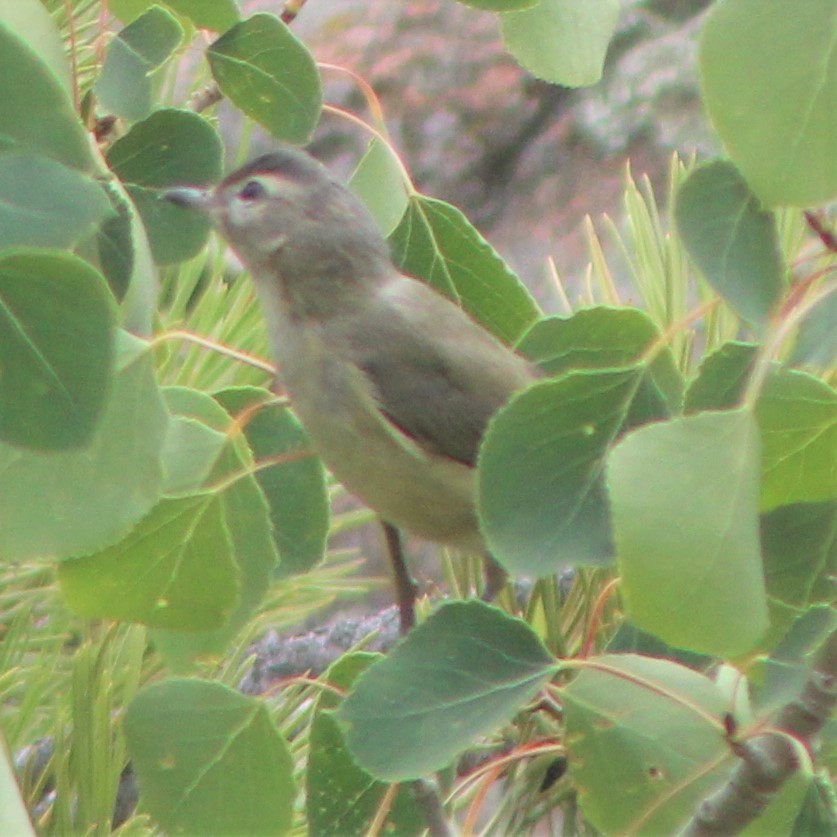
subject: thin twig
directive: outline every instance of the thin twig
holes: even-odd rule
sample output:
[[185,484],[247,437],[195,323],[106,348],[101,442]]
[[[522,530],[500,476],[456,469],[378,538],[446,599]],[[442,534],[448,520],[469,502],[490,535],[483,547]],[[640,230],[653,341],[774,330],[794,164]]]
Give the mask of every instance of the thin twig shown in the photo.
[[190,96],[187,107],[196,113],[202,112],[223,99],[223,94],[216,82],[211,82],[206,85]]
[[832,253],[837,253],[837,234],[832,230],[827,228],[821,217],[817,214],[811,211],[805,211],[804,216],[808,225],[816,234],[820,239],[824,246]]

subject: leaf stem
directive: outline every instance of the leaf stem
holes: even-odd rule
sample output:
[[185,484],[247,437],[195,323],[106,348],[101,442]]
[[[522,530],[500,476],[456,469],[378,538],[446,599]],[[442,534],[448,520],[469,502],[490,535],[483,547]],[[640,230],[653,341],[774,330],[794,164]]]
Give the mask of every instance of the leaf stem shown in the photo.
[[322,110],[345,119],[360,127],[371,135],[383,145],[391,156],[397,167],[408,192],[412,195],[418,194],[406,167],[388,139],[383,133],[350,111],[339,106],[326,104],[322,106]]
[[382,135],[388,136],[383,110],[377,95],[370,83],[360,75],[349,68],[329,63],[324,63],[318,62],[317,65],[321,70],[336,72],[348,75],[358,86],[366,101],[375,123]]
[[775,327],[762,344],[755,361],[752,375],[749,380],[741,402],[741,406],[748,409],[753,408],[761,393],[770,370],[771,365],[781,346],[794,328],[798,326],[815,306],[831,294],[837,291],[837,282],[824,286],[820,293],[815,293],[801,302],[781,320],[777,323]]
[[274,377],[278,372],[275,365],[247,352],[242,351],[194,333],[179,329],[160,333],[151,340],[152,347],[170,340],[182,340],[186,342],[190,342],[259,369]]

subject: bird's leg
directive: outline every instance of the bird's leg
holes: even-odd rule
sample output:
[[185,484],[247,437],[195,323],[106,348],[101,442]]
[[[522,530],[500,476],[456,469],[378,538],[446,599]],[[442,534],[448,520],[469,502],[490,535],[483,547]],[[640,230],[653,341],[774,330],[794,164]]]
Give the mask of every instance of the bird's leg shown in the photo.
[[400,629],[402,634],[406,634],[409,630],[415,626],[415,605],[418,589],[408,570],[404,558],[399,530],[387,521],[381,520],[391,565],[393,570],[396,596],[400,617]]
[[488,602],[493,601],[494,599],[504,587],[508,577],[508,573],[488,552],[483,556],[484,588],[482,596],[482,600]]

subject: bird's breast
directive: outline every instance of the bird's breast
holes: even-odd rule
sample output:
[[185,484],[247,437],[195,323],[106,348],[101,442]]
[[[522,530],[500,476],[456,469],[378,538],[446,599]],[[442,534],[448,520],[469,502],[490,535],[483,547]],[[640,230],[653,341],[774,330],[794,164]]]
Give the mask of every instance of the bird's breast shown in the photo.
[[366,374],[348,358],[351,353],[320,323],[294,321],[280,311],[275,319],[274,349],[279,367],[279,375],[296,413],[327,466],[349,491],[390,522],[427,539],[475,551],[484,549],[474,510],[474,475],[473,468],[445,457],[429,454],[394,426],[380,410],[372,384]]

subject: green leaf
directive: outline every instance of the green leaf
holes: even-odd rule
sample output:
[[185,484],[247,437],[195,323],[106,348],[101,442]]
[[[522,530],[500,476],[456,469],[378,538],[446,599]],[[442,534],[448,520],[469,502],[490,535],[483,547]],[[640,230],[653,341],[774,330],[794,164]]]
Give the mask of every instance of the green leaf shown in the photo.
[[415,630],[411,631],[389,655],[360,675],[355,689],[336,712],[346,731],[346,741],[359,766],[383,782],[417,778],[445,766],[478,736],[490,733],[507,720],[546,683],[557,664],[527,624],[479,601],[446,603]]
[[[235,564],[239,593],[237,603],[223,625],[215,629],[186,633],[175,630],[156,630],[151,633],[154,644],[164,656],[169,667],[178,672],[190,671],[201,658],[213,658],[223,653],[230,642],[249,621],[267,591],[278,557],[272,535],[268,504],[253,474],[250,453],[242,438],[232,433],[208,479],[210,485],[218,485],[227,542],[225,548]],[[204,400],[220,413],[222,409],[206,395],[192,391],[190,401]],[[209,405],[199,405],[196,414],[209,412]],[[177,410],[188,408],[182,398]],[[223,421],[229,423],[229,418],[224,412]]]
[[762,479],[761,508],[766,509],[797,502],[814,502],[837,497],[837,393],[822,380],[801,372],[783,369],[770,376],[755,409],[762,435]]
[[74,168],[89,171],[93,166],[88,137],[74,111],[67,91],[50,69],[44,64],[33,49],[0,23],[0,153],[14,152],[43,154]]
[[[825,500],[837,495],[837,395],[832,388],[818,378],[796,370],[784,369],[776,365],[770,371],[756,406],[756,415],[762,435],[762,469],[760,506],[764,510],[787,504]],[[706,358],[687,393],[687,411],[730,408],[739,402],[756,356],[756,348],[753,344],[729,343]]]
[[124,183],[162,190],[175,184],[208,185],[218,181],[222,174],[222,147],[219,135],[205,119],[190,111],[171,108],[157,110],[148,118],[135,125],[108,150],[107,162]]
[[175,206],[159,197],[159,190],[170,186],[186,184],[197,185],[215,183],[222,176],[222,147],[219,135],[203,118],[189,111],[174,109],[160,109],[141,122],[136,123],[126,135],[115,142],[107,154],[108,163],[123,182],[136,205],[148,232],[154,258],[160,265],[181,261],[196,255],[206,242],[210,227],[210,221],[198,213]]
[[395,262],[405,273],[418,277],[459,303],[473,317],[505,342],[514,343],[539,315],[538,306],[525,287],[493,249],[458,209],[444,202],[414,194],[402,220],[390,237]]
[[502,15],[502,28],[505,47],[526,70],[549,82],[570,87],[576,87],[595,84],[601,77],[606,53],[617,22],[620,6],[618,0],[541,0],[534,7]]
[[545,576],[577,564],[605,564],[614,560],[609,513],[603,478],[605,458],[620,433],[628,426],[669,415],[667,407],[659,397],[647,397],[654,392],[647,367],[638,365],[616,369],[571,370],[559,378],[540,382],[516,396],[494,416],[483,439],[478,464],[477,503],[481,526],[493,555],[513,574]]
[[90,552],[115,542],[150,509],[159,498],[162,481],[161,452],[168,418],[154,377],[148,345],[122,332],[117,342],[116,373],[92,442],[84,450],[49,453],[28,451],[0,444],[0,557],[7,562],[42,557],[48,560]]
[[8,154],[0,157],[0,249],[21,246],[67,249],[91,233],[112,212],[110,204],[101,187],[91,179],[47,157],[30,154]]
[[791,832],[791,837],[809,837],[809,835],[826,835],[835,833],[837,829],[837,818],[835,814],[833,798],[834,789],[832,784],[824,774],[813,778],[805,777],[809,782],[806,794]]
[[667,661],[627,654],[596,657],[586,661],[580,674],[562,691],[568,752],[584,815],[605,834],[676,834],[702,799],[727,777],[733,757],[724,736],[722,718],[731,709],[722,693],[708,678],[686,667]]
[[142,623],[150,626],[182,630],[208,630],[222,625],[237,602],[238,594],[235,564],[221,497],[217,494],[207,492],[178,498],[164,499],[119,543],[91,556],[63,561],[59,568],[58,577],[64,598],[75,612],[88,618],[103,618]]
[[134,238],[132,206],[122,190],[117,187],[113,181],[102,184],[114,213],[100,225],[96,238],[99,266],[117,300],[123,300],[130,285],[135,265],[136,245]]
[[757,348],[756,344],[734,341],[730,341],[704,358],[694,379],[690,382],[685,399],[685,413],[693,413],[710,410],[734,409],[741,401],[756,358]]
[[130,23],[144,13],[152,6],[158,4],[159,0],[109,0],[108,5],[108,10],[118,19],[126,23]]
[[0,25],[15,35],[35,53],[52,72],[69,96],[72,89],[71,73],[61,35],[50,14],[39,0],[0,0]]
[[349,181],[348,186],[351,191],[362,200],[373,216],[383,236],[389,236],[400,222],[409,204],[408,186],[405,182],[403,173],[393,158],[393,151],[377,140],[372,140]]
[[629,620],[638,626],[679,647],[728,658],[751,650],[769,625],[758,532],[759,434],[753,415],[745,410],[720,413],[705,413],[644,427],[626,436],[612,452],[608,464],[608,483],[619,567]]
[[219,391],[214,397],[235,417],[237,425],[242,429],[258,465],[265,460],[276,460],[276,465],[260,468],[254,475],[268,502],[273,530],[273,536],[281,558],[279,573],[283,576],[307,571],[322,560],[328,535],[330,507],[322,462],[314,452],[309,437],[293,414],[283,405],[275,403],[275,395],[252,386]]
[[314,59],[306,48],[276,16],[260,12],[234,26],[211,45],[206,53],[213,75],[221,90],[240,110],[267,129],[272,135],[291,143],[304,144],[308,141],[318,121],[322,102],[321,82]]
[[112,373],[116,308],[103,278],[87,263],[69,254],[40,251],[8,251],[0,257],[0,431],[0,438],[9,443],[45,450],[79,447],[91,441],[106,404]]
[[122,250],[122,265],[130,270],[127,288],[121,301],[123,327],[135,334],[147,337],[151,335],[157,320],[157,298],[159,289],[158,270],[153,261],[150,245],[144,224],[135,206],[121,183],[114,181],[113,187],[120,192],[119,211],[126,214],[125,235],[130,235],[130,264],[128,264],[125,249]]
[[779,245],[775,219],[772,213],[762,210],[745,181],[731,164],[717,161],[695,169],[682,184],[677,197],[676,218],[679,233],[690,255],[714,290],[719,293],[738,315],[757,325],[765,325],[783,291],[785,269]]
[[244,476],[253,466],[249,451],[234,427],[230,416],[213,398],[202,392],[184,387],[170,387],[165,390],[166,402],[172,414],[164,456],[167,479],[166,489],[170,492],[193,492],[205,487],[211,491],[213,484],[226,483],[224,498],[225,520],[232,545],[232,556],[236,563],[240,593],[237,606],[220,628],[204,631],[152,630],[151,639],[171,670],[181,673],[191,672],[201,658],[217,657],[250,619],[265,593],[277,560],[265,498],[252,475]]
[[[791,775],[788,779],[772,797],[756,819],[739,832],[743,837],[762,837],[766,835],[793,834],[794,825],[800,813],[808,792],[813,786],[814,776],[803,767]],[[806,831],[805,835],[824,834],[828,831]]]
[[180,14],[190,19],[197,27],[218,32],[223,32],[236,24],[240,18],[240,13],[236,0],[166,0],[167,5]]
[[[177,668],[187,668],[199,655],[218,654],[251,616],[266,590],[278,556],[272,541],[267,504],[251,472],[250,453],[240,436],[227,432],[227,442],[213,462],[200,461],[199,469],[207,472],[207,489],[161,502],[124,540],[100,553],[64,563],[58,575],[68,601],[80,613],[139,622],[165,630],[199,632],[188,635],[155,635],[155,643]],[[169,392],[169,401],[181,418],[189,416],[216,428],[230,428],[230,417],[207,395],[180,387]],[[100,592],[105,584],[110,585],[107,597]]]
[[831,292],[817,303],[801,323],[790,361],[793,365],[810,364],[826,370],[837,361],[837,330],[833,327],[837,319],[837,289],[832,287]]
[[184,261],[198,254],[206,243],[211,227],[209,220],[200,214],[176,206],[159,198],[156,190],[148,189],[127,183],[127,191],[134,203],[146,228],[153,258],[158,265],[166,265]]
[[519,342],[517,349],[540,365],[546,373],[565,377],[540,383],[521,394],[495,416],[483,442],[478,473],[478,502],[482,525],[494,555],[512,572],[542,576],[579,563],[607,563],[613,558],[609,517],[601,475],[604,459],[616,438],[625,428],[656,418],[664,418],[680,408],[683,383],[669,350],[663,349],[646,365],[644,355],[661,340],[660,332],[647,315],[632,309],[616,309],[603,306],[579,311],[569,318],[549,317],[537,322]]
[[123,723],[130,756],[139,780],[143,802],[159,827],[168,833],[214,835],[287,833],[291,827],[294,799],[293,760],[287,745],[262,702],[216,683],[190,679],[170,679],[144,688],[129,706]]
[[142,62],[142,66],[146,72],[159,67],[166,61],[180,44],[183,34],[183,30],[174,17],[161,6],[155,5],[119,32],[114,42],[121,42]]
[[[356,765],[345,745],[343,734],[332,711],[340,702],[333,692],[323,691],[316,704],[309,734],[309,755],[306,779],[306,808],[309,833],[314,837],[362,837],[368,833],[390,786],[375,779]],[[418,834],[424,829],[425,822],[409,789],[403,785],[391,801],[384,828],[385,833],[402,834]],[[348,691],[360,673],[366,670],[380,655],[357,652],[342,656],[322,677],[330,686]]]
[[837,28],[837,8],[832,0],[796,0],[792,16],[785,0],[727,0],[713,5],[702,29],[699,57],[703,99],[713,123],[729,153],[761,200],[769,206],[788,204],[800,206],[823,203],[837,196],[837,132],[833,129],[837,84],[834,33]]
[[133,121],[144,118],[152,111],[153,95],[150,73],[164,62],[179,45],[184,34],[181,26],[171,14],[161,7],[155,5],[122,30],[110,45],[99,77],[93,88],[102,107],[112,113]]
[[833,578],[837,569],[837,500],[821,503],[797,504],[778,508],[763,516],[761,523],[761,538],[764,560],[764,570],[768,593],[774,599],[799,610],[818,603],[828,604],[834,601]]
[[210,395],[202,391],[185,386],[174,385],[165,388],[164,393],[168,407],[173,416],[179,419],[185,418],[202,423],[205,427],[221,434],[226,438],[236,434],[232,421],[227,411]]
[[781,706],[798,697],[810,675],[814,659],[828,638],[837,628],[837,609],[831,603],[823,606],[812,606],[801,612],[794,609],[793,615],[778,626],[781,632],[777,633],[773,624],[769,643],[763,641],[762,647],[771,651],[769,659],[762,658],[751,682],[754,702],[761,716],[766,717]]
[[[224,31],[234,25],[240,18],[240,12],[236,0],[164,0],[167,6],[190,20],[197,27],[214,31]],[[108,8],[111,13],[124,22],[130,23],[160,1],[158,0],[109,0]]]
[[679,649],[665,643],[653,635],[639,629],[627,621],[622,621],[616,631],[607,642],[606,650],[609,654],[633,652],[647,657],[664,658],[676,662],[698,671],[705,671],[716,662],[713,657]]
[[[549,316],[537,322],[526,332],[516,348],[521,353],[535,362],[552,378],[574,369],[603,369],[634,364],[642,361],[644,354],[663,340],[656,323],[644,312],[633,308],[597,306],[579,310],[569,317]],[[649,381],[657,391],[657,398],[667,402],[673,410],[680,410],[683,398],[683,381],[670,350],[665,348],[658,352],[649,365]]]
[[205,486],[209,476],[216,467],[228,440],[232,423],[226,413],[207,394],[185,387],[167,387],[162,391],[171,416],[164,451],[164,458],[166,478],[164,492],[170,495],[194,492]]

